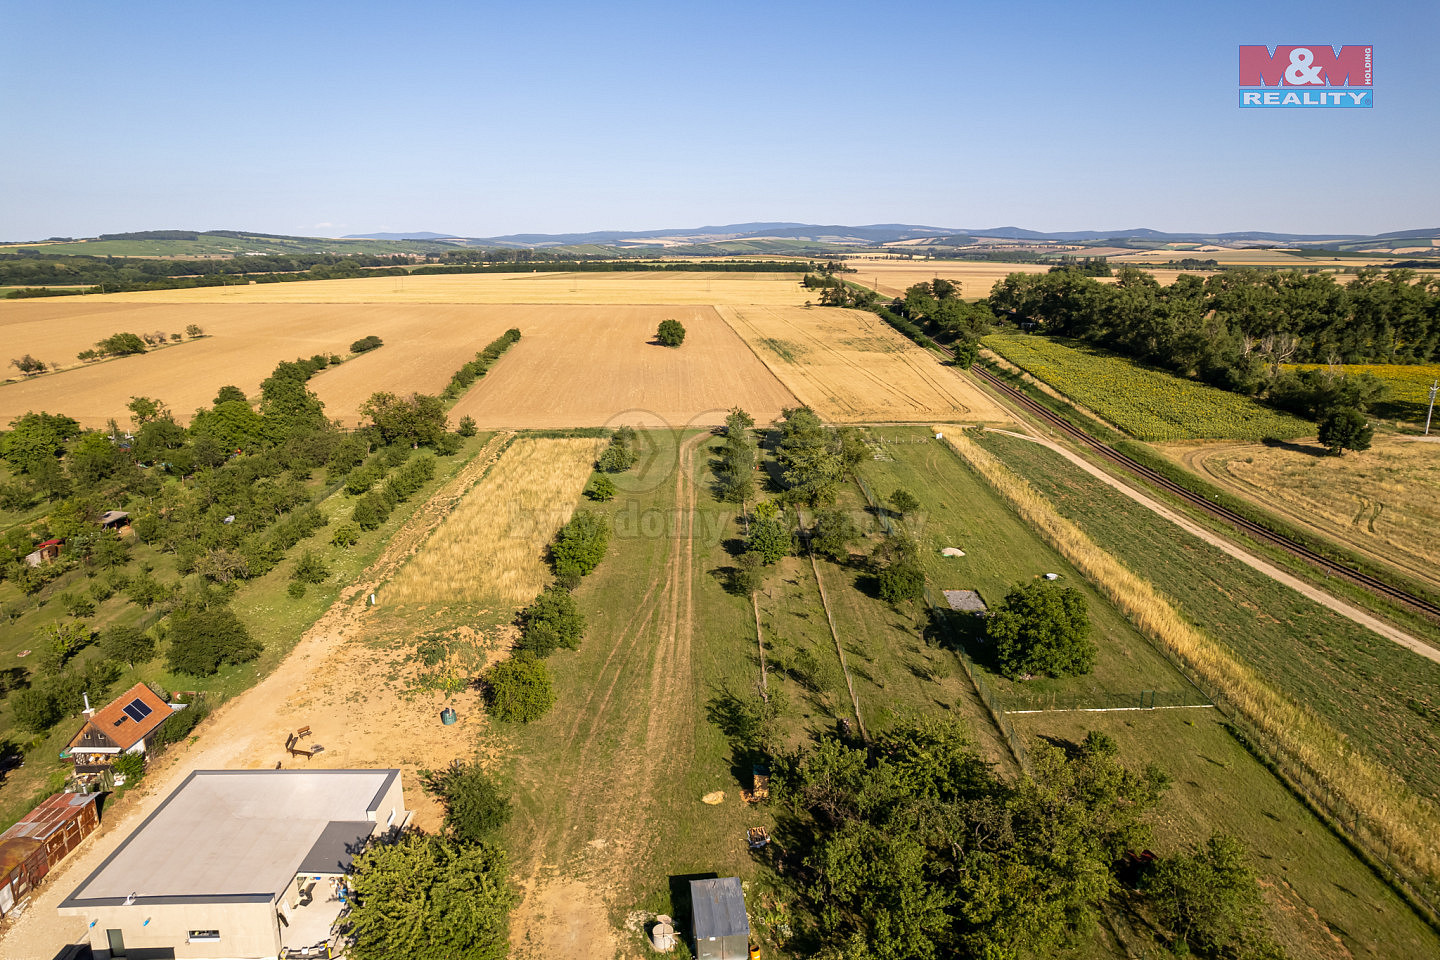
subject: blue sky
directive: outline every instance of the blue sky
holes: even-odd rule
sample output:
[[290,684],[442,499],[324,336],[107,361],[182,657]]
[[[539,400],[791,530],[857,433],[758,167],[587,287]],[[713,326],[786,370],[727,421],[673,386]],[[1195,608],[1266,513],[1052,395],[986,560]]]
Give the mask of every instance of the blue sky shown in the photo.
[[[1419,2],[985,3],[610,3],[41,3],[0,0],[6,43],[0,62],[0,240],[147,229],[239,229],[313,235],[434,229],[467,235],[674,227],[762,220],[844,223],[908,222],[963,228],[1238,230],[1369,233],[1439,225],[1440,80],[1435,76],[1440,4]],[[1366,43],[1375,45],[1374,110],[1239,110],[1236,105],[1238,44]]]

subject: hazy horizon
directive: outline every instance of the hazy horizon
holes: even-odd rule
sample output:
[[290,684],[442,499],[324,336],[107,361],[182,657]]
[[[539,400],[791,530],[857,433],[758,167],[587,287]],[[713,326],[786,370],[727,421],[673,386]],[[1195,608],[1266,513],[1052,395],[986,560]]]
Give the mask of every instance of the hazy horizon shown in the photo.
[[[867,4],[682,6],[557,3],[539,11],[512,5],[436,4],[417,6],[257,3],[235,12],[206,5],[24,5],[11,1],[6,15],[13,46],[0,68],[11,135],[0,148],[0,237],[22,241],[156,229],[223,229],[306,236],[449,230],[466,237],[668,229],[665,225],[788,221],[818,224],[913,223],[977,229],[1004,224],[1042,232],[1147,229],[1177,233],[1381,234],[1440,223],[1440,195],[1424,173],[1440,142],[1440,103],[1434,98],[1429,39],[1440,31],[1440,6],[1379,1],[1361,6],[1331,2],[1215,3],[1198,12],[1124,0],[1091,6],[1056,3],[912,3],[882,12]],[[1373,44],[1375,52],[1375,108],[1359,110],[1241,110],[1236,101],[1239,44]]]

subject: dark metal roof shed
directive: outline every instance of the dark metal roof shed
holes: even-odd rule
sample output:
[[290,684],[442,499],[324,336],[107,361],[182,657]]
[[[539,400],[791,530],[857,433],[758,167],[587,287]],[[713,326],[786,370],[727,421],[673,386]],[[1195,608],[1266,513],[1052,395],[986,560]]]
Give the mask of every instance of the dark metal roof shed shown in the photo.
[[748,937],[750,932],[741,883],[738,877],[690,881],[694,932],[697,940],[737,936]]

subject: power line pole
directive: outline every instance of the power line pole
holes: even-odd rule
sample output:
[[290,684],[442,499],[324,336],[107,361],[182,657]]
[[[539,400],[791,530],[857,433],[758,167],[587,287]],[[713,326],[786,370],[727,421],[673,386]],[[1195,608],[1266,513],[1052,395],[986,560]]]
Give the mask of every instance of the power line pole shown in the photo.
[[1430,392],[1429,403],[1425,431],[1425,435],[1429,436],[1431,422],[1437,391],[1440,391],[1440,379],[1437,379],[1432,385]]

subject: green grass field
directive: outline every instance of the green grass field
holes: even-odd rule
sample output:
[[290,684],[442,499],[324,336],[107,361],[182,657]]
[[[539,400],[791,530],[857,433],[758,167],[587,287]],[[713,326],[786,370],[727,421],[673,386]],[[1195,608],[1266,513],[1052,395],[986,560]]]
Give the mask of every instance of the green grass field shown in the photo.
[[1440,800],[1440,766],[1434,761],[1440,748],[1440,666],[1416,655],[1295,593],[1211,546],[1182,533],[1169,523],[1083,472],[1044,447],[1000,434],[986,433],[978,441],[1032,483],[1063,514],[1134,570],[1140,571],[1186,615],[1260,671],[1279,690],[1325,717],[1359,746],[1395,770],[1420,793]]
[[[891,461],[865,461],[859,469],[877,498],[886,498],[897,488],[904,488],[917,497],[922,508],[904,524],[917,537],[928,575],[935,589],[976,589],[991,608],[1000,604],[1011,587],[1052,572],[1060,575],[1060,584],[1078,589],[1086,599],[1099,653],[1094,672],[1088,676],[1013,682],[986,668],[986,678],[1004,699],[1032,695],[1098,695],[1146,690],[1194,693],[1189,684],[1109,602],[1095,591],[1068,562],[1030,530],[978,477],[968,471],[945,445],[933,440],[929,430],[898,428],[870,428],[872,437],[904,441],[880,446]],[[988,661],[983,644],[970,646],[971,656],[985,669]],[[941,556],[941,550],[952,545],[967,553],[960,558]]]
[[1313,434],[1315,426],[1294,416],[1270,409],[1250,399],[1151,368],[1086,345],[1037,336],[992,334],[982,340],[985,346],[1137,438],[1150,441],[1201,439],[1261,440],[1267,438],[1288,438]]
[[[1292,960],[1338,957],[1415,958],[1440,954],[1440,937],[1234,738],[1214,711],[1182,710],[1096,714],[1048,713],[1013,718],[1028,735],[1075,743],[1091,730],[1107,732],[1119,742],[1122,757],[1154,760],[1173,778],[1155,823],[1157,853],[1166,853],[1216,832],[1228,832],[1244,841],[1260,874],[1268,906],[1266,915]],[[1154,957],[1165,956],[1140,929],[1140,942]]]

